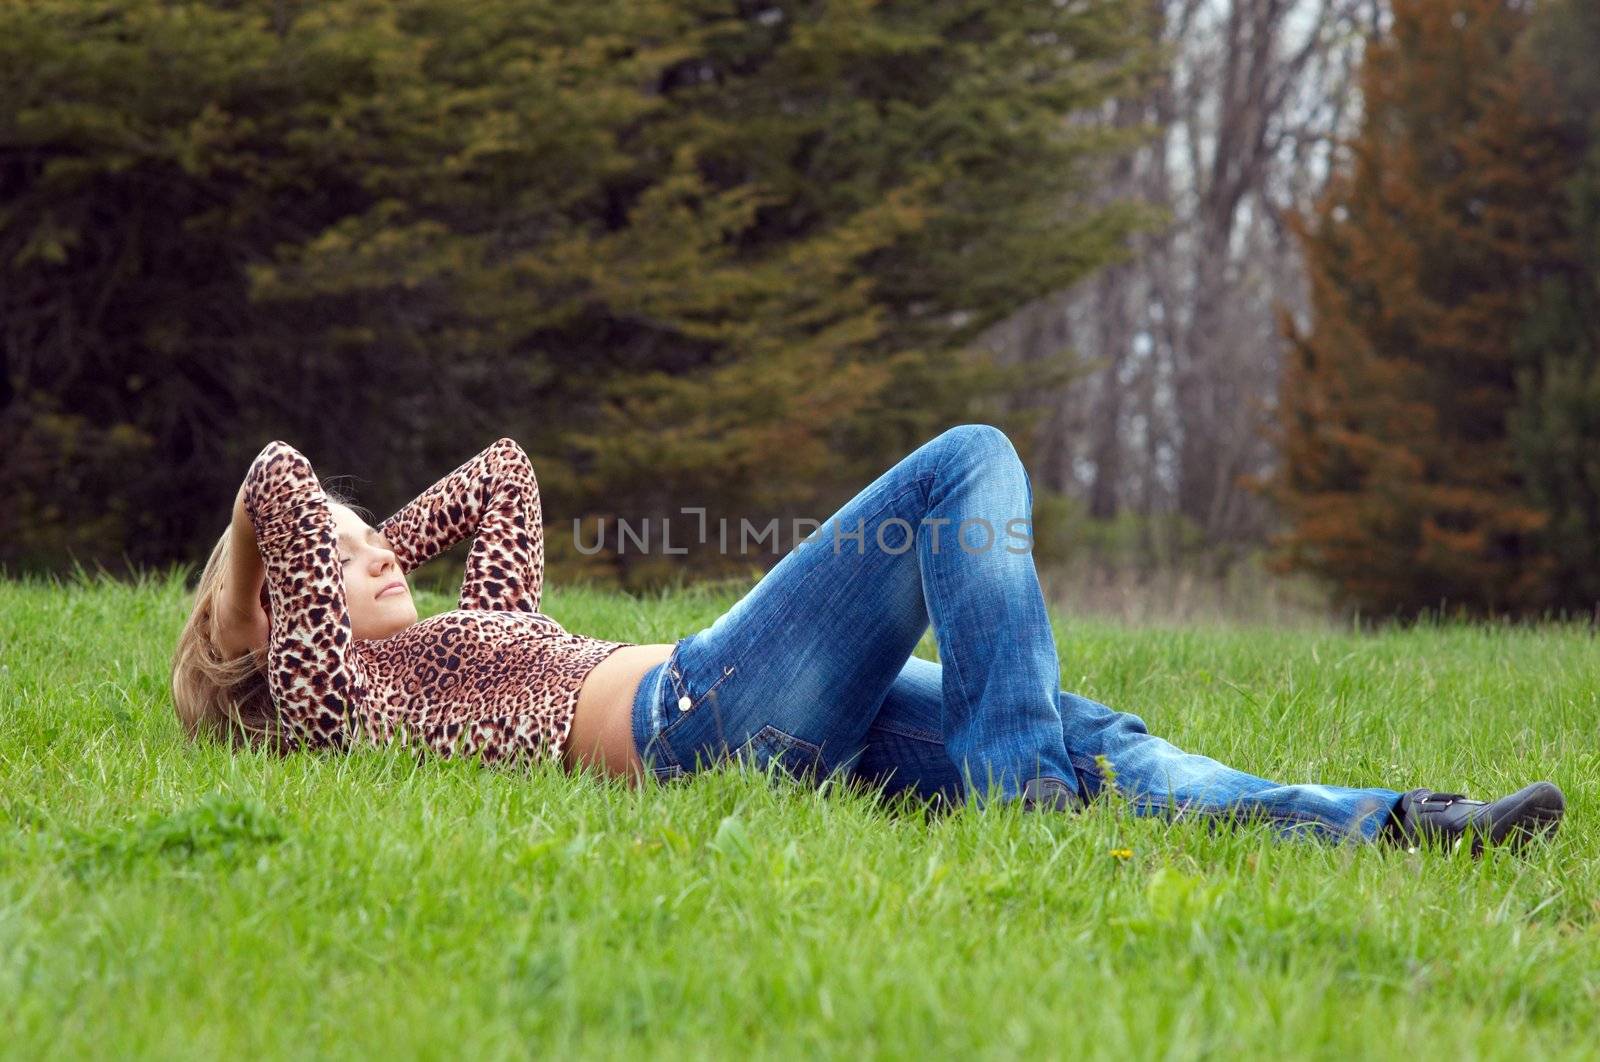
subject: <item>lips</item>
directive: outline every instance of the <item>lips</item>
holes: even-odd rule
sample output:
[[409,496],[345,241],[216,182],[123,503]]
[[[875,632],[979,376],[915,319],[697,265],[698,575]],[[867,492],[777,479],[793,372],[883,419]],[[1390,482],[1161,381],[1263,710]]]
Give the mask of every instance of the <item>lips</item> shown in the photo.
[[407,589],[405,583],[400,580],[395,580],[385,586],[377,593],[376,598],[381,599],[407,593]]

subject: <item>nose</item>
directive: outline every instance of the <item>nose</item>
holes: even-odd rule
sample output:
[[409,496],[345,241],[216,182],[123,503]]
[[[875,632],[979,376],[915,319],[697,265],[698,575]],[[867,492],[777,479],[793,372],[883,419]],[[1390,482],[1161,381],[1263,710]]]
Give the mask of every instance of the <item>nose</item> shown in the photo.
[[390,570],[398,567],[395,555],[391,550],[384,548],[375,548],[369,563],[369,571],[372,576],[379,576]]

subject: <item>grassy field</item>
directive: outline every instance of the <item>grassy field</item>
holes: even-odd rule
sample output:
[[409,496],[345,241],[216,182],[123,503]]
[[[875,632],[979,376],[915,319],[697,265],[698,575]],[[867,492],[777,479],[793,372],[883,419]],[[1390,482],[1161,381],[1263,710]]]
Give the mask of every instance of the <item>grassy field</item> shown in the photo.
[[[1135,818],[1113,803],[1073,817],[962,810],[943,819],[730,770],[643,790],[550,770],[514,772],[384,753],[275,759],[186,744],[172,714],[165,669],[185,605],[178,582],[0,585],[0,1055],[477,1057],[814,1055],[1195,1058],[1218,1055],[1411,1058],[1591,1056],[1600,1048],[1600,644],[1585,630],[1448,627],[1373,634],[1262,629],[1139,630],[1064,618],[1057,623],[1064,686],[1140,715],[1177,744],[1280,779],[1499,792],[1547,776],[1567,790],[1569,817],[1558,839],[1522,858],[1494,851],[1485,860],[1273,839],[1262,827],[1228,831]],[[571,630],[631,641],[669,641],[712,621],[738,593],[697,592],[644,601],[556,588],[545,607]]]

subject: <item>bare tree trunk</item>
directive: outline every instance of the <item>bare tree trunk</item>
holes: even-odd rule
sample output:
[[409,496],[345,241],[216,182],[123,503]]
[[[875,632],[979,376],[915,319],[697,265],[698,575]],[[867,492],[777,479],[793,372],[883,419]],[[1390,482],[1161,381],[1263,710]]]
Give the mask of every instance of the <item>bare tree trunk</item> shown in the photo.
[[1098,347],[1108,360],[1100,375],[1100,399],[1094,412],[1090,450],[1093,469],[1089,492],[1089,514],[1096,519],[1111,519],[1119,512],[1123,473],[1124,387],[1122,377],[1131,339],[1127,306],[1127,279],[1123,274],[1132,267],[1119,265],[1106,270],[1098,282]]
[[1158,138],[1107,168],[1107,196],[1134,195],[1166,211],[1171,225],[1135,239],[1131,261],[1107,269],[1063,298],[1046,300],[1018,316],[1030,323],[1007,334],[1058,350],[1071,345],[1096,370],[1055,402],[1039,442],[1051,487],[1083,496],[1092,515],[1106,519],[1131,506],[1146,517],[1145,548],[1169,556],[1175,543],[1157,541],[1156,516],[1181,513],[1221,565],[1265,539],[1273,514],[1239,481],[1269,471],[1276,458],[1262,430],[1272,415],[1283,343],[1275,326],[1280,309],[1304,312],[1303,267],[1280,215],[1312,203],[1326,179],[1337,142],[1357,116],[1351,87],[1364,31],[1386,15],[1386,0],[1151,0],[1151,33],[1172,55],[1166,68],[1103,116],[1105,123],[1122,128],[1148,123],[1163,130]]
[[[1090,515],[1097,519],[1111,519],[1119,513],[1122,490],[1125,423],[1125,372],[1136,336],[1129,303],[1137,286],[1137,265],[1119,264],[1104,269],[1095,284],[1094,346],[1103,364],[1099,374],[1099,400],[1093,413],[1089,454],[1093,470],[1088,492]],[[1148,98],[1117,100],[1111,124],[1120,129],[1133,129],[1146,119]],[[1117,160],[1110,170],[1109,190],[1120,196],[1138,180],[1138,155],[1131,153]]]

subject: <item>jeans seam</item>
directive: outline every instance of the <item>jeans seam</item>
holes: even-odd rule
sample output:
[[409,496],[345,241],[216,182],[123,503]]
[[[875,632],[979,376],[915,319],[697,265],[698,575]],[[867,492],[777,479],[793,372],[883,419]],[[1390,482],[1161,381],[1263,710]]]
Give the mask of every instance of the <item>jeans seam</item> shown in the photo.
[[[918,476],[915,482],[923,486],[923,508],[925,514],[930,505],[929,496],[931,487],[955,452],[964,451],[971,439],[968,439],[953,447],[949,447],[936,463],[931,473]],[[953,655],[947,661],[941,652],[941,665],[954,671],[955,689],[965,691],[965,683]],[[960,530],[958,525],[955,531],[955,542],[957,549],[961,546]],[[930,575],[933,580],[938,580],[937,566],[930,566]],[[969,704],[967,714],[971,715]]]
[[[941,455],[936,463],[933,471],[928,477],[929,481],[937,478],[945,465],[952,457],[954,453],[964,451],[970,443],[971,439],[970,435],[953,447],[947,447],[945,453]],[[926,492],[924,500],[926,501]]]
[[1203,816],[1210,818],[1228,818],[1242,815],[1275,820],[1286,820],[1298,823],[1323,825],[1344,829],[1345,825],[1321,815],[1289,809],[1265,809],[1255,810],[1238,804],[1215,807],[1198,806],[1194,803],[1175,799],[1169,794],[1162,794],[1157,791],[1134,791],[1130,794],[1118,790],[1130,803],[1141,804],[1146,807],[1174,812],[1178,815]]
[[[667,777],[669,771],[682,772],[671,745],[662,738],[668,727],[658,693],[650,707],[650,724],[653,730],[639,751],[640,759],[656,778]],[[661,665],[663,676],[669,681],[665,684],[671,686],[672,666],[678,655],[683,639],[675,641],[673,650]]]
[[[952,673],[957,694],[963,701],[963,713],[969,720],[969,726],[976,721],[970,705],[966,703],[966,685],[954,652],[947,655],[941,651],[941,665]],[[941,581],[938,565],[930,565],[929,581],[935,583]],[[941,725],[948,729],[948,708],[941,708]],[[924,591],[925,597],[931,588],[925,585]],[[958,548],[960,543],[959,530],[956,536]],[[930,619],[933,610],[929,608]],[[947,688],[951,685],[945,682]]]
[[[757,731],[749,736],[732,754],[733,758],[737,759],[755,743],[765,737],[775,738],[774,743],[789,748],[801,749],[810,761],[808,766],[813,770],[821,770],[823,762],[823,746],[812,742],[767,722]],[[781,761],[781,753],[777,758]]]
[[[1130,803],[1148,808],[1174,812],[1178,815],[1204,816],[1210,818],[1226,818],[1242,814],[1256,816],[1276,821],[1285,820],[1296,823],[1308,823],[1344,829],[1344,825],[1317,814],[1285,808],[1255,810],[1237,803],[1218,807],[1196,806],[1193,801],[1185,801],[1173,796],[1171,790],[1143,789],[1130,789],[1113,782],[1110,787]],[[1100,775],[1098,761],[1081,755],[1069,753],[1069,760],[1075,768],[1100,777],[1101,787],[1106,788],[1105,778]]]
[[868,729],[869,733],[875,731],[909,739],[938,744],[942,744],[943,740],[941,735],[935,733],[914,728],[897,726],[893,724],[872,723]]
[[666,728],[662,728],[650,737],[640,755],[641,760],[660,778],[665,768],[679,768],[680,766],[670,744],[663,737]]
[[[709,695],[727,678],[735,671],[737,664],[723,664],[720,674],[715,681],[692,700],[688,708],[678,708],[678,715],[669,722],[664,724],[660,732],[664,732],[688,716],[694,713]],[[677,671],[669,667],[668,674],[672,680],[673,690],[678,696],[679,700],[687,696],[686,687],[680,684],[681,676]],[[676,701],[674,707],[678,707]]]

